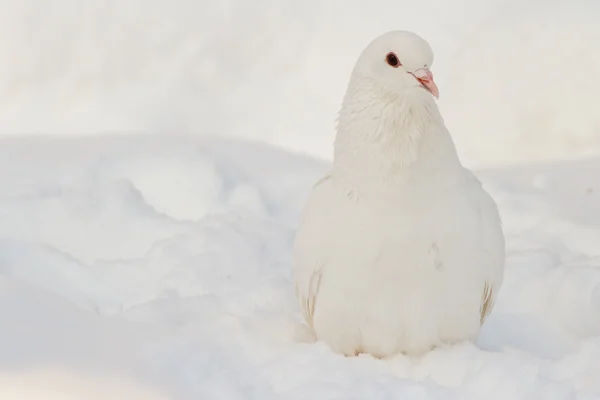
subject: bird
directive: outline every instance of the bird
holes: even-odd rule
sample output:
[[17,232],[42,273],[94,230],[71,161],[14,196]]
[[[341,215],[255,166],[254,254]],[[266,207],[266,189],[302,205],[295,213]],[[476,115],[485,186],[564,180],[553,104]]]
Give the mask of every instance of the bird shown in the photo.
[[302,323],[317,341],[324,343],[335,353],[350,357],[365,354],[378,358],[392,357],[396,355],[421,356],[436,348],[475,340],[495,304],[504,279],[505,257],[505,240],[501,218],[497,204],[475,175],[461,163],[456,147],[437,104],[439,89],[432,74],[433,52],[428,42],[416,33],[404,30],[392,30],[375,37],[360,53],[352,70],[336,121],[333,158],[327,173],[311,187],[299,216],[291,253],[293,289],[298,300]]

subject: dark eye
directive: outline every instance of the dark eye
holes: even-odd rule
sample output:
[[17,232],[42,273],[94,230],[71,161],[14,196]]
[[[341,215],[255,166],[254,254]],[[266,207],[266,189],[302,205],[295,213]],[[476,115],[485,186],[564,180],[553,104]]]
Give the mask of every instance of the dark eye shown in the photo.
[[395,68],[396,68],[402,65],[401,64],[398,58],[394,53],[391,52],[387,54],[386,58],[386,62],[391,66]]

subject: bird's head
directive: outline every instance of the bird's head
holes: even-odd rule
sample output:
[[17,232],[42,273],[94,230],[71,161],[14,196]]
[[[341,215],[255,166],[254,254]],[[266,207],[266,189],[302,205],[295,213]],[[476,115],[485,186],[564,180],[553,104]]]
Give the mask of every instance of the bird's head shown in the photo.
[[402,96],[421,96],[425,90],[429,96],[439,97],[439,92],[430,69],[433,62],[433,53],[431,48],[425,40],[413,32],[405,31],[391,31],[381,35],[373,40],[361,53],[356,63],[353,74],[355,76],[368,79],[389,91]]
[[440,95],[430,69],[433,62],[433,52],[428,43],[417,34],[407,31],[390,31],[379,36],[366,46],[356,61],[337,121],[337,132],[334,147],[334,164],[346,171],[356,174],[359,169],[364,176],[377,176],[384,169],[388,171],[401,171],[420,157],[429,159],[453,157],[454,152],[452,143],[435,100]]

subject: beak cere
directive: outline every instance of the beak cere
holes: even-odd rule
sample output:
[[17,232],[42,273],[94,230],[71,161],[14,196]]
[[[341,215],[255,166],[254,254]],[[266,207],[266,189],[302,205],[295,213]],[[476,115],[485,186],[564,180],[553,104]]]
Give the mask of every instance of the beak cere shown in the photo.
[[433,75],[428,68],[420,68],[415,71],[412,74],[421,84],[424,88],[428,91],[437,99],[439,99],[439,91],[437,86],[433,79]]

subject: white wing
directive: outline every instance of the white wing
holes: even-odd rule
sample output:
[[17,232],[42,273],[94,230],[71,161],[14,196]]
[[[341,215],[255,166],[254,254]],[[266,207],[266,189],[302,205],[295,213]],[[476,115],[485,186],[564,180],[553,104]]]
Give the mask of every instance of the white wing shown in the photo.
[[505,260],[505,240],[498,208],[492,197],[485,191],[481,190],[481,184],[477,178],[471,173],[472,178],[478,190],[477,201],[483,225],[483,236],[482,240],[487,262],[482,268],[484,268],[484,281],[482,287],[482,296],[480,308],[480,322],[482,325],[493,309],[499,291],[503,283],[503,279]]
[[333,238],[328,228],[331,228],[330,219],[330,206],[332,202],[329,176],[326,176],[314,185],[303,211],[298,229],[295,237],[292,262],[292,269],[294,280],[295,292],[299,302],[302,314],[308,326],[312,329],[315,309],[317,302],[320,281],[323,268],[327,262],[328,254],[331,249],[329,241]]

